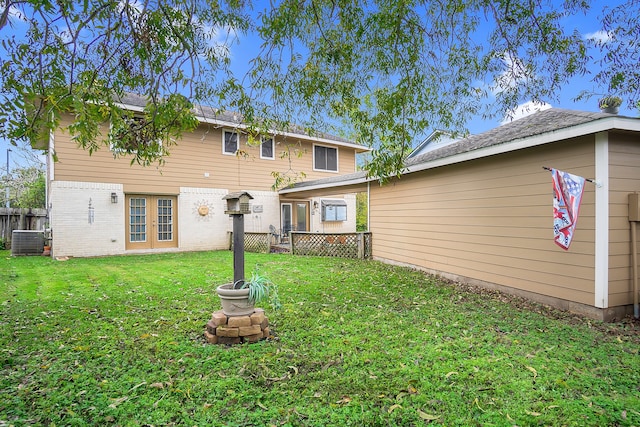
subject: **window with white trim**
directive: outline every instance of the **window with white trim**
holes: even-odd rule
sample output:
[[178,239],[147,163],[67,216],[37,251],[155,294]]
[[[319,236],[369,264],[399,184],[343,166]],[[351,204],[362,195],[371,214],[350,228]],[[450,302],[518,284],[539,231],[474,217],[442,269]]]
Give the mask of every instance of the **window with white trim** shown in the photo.
[[222,136],[223,136],[222,142],[223,154],[230,155],[235,155],[239,148],[239,140],[238,133],[234,131],[228,130],[223,130]]
[[275,160],[274,140],[272,137],[264,137],[261,139],[260,154],[261,159],[268,159]]
[[347,203],[343,200],[322,200],[321,207],[322,221],[347,221]]
[[330,147],[318,145],[314,145],[313,157],[314,166],[314,170],[337,172],[338,170],[338,149],[334,147]]

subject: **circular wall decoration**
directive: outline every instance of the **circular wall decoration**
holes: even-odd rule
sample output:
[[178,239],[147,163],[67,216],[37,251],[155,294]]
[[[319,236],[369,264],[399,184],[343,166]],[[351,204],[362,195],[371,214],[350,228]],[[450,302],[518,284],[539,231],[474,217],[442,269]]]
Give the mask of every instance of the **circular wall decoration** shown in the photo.
[[213,216],[214,206],[212,202],[203,199],[196,201],[193,205],[193,211],[195,215],[198,220],[207,220]]

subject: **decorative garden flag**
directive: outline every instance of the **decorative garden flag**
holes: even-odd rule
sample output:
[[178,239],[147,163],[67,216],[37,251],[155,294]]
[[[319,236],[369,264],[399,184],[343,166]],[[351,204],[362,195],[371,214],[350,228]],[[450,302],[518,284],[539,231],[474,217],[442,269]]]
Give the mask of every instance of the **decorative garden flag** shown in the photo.
[[555,169],[551,169],[553,184],[553,190],[554,198],[553,203],[554,225],[554,242],[567,251],[571,243],[578,218],[581,201],[585,182],[585,178]]

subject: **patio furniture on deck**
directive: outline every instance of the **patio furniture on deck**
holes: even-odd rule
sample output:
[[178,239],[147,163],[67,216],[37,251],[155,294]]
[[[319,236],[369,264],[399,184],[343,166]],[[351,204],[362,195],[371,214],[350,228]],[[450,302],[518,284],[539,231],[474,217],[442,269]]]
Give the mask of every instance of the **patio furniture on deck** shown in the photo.
[[276,226],[270,225],[269,227],[269,231],[270,231],[272,238],[272,242],[274,238],[275,239],[275,243],[278,244],[282,242],[282,236],[275,227]]

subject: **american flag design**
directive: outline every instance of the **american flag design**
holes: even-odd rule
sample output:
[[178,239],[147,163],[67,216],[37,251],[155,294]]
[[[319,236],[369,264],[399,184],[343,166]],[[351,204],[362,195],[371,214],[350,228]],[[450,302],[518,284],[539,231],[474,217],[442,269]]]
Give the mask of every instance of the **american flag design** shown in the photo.
[[554,240],[556,244],[567,251],[572,241],[579,214],[579,210],[584,189],[585,179],[575,175],[555,169],[551,169],[553,184],[553,216]]

